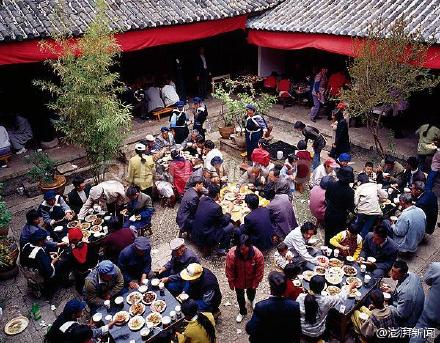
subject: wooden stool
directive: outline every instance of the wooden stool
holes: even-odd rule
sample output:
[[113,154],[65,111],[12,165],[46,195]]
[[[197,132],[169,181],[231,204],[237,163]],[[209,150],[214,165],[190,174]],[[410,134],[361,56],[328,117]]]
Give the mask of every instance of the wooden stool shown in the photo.
[[13,156],[11,155],[13,154],[10,153],[0,156],[0,161],[2,161],[7,165],[9,161],[9,159]]
[[166,107],[159,110],[151,112],[152,114],[152,115],[156,116],[156,119],[159,120],[161,115],[169,115],[173,110],[173,108],[171,107]]

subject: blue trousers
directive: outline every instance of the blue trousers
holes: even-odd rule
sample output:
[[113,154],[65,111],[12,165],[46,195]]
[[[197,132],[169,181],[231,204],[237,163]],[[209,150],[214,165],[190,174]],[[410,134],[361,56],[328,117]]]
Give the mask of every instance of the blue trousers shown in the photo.
[[320,164],[320,154],[322,150],[322,149],[313,148],[314,152],[314,154],[312,162],[312,168],[313,170],[317,168]]
[[435,183],[437,177],[439,173],[440,172],[436,171],[430,170],[428,174],[426,183],[425,188],[425,190],[431,190],[432,192],[432,189]]
[[246,141],[246,145],[247,157],[249,161],[251,159],[251,155],[254,149],[258,147],[258,143],[260,139],[261,139],[263,135],[263,131],[261,129],[259,132],[255,132],[251,133],[250,132],[246,132],[245,137]]
[[310,115],[310,119],[315,119],[317,116],[319,112],[320,106],[320,101],[319,101],[317,96],[312,94],[313,103],[313,107],[311,108]]
[[368,234],[373,226],[377,216],[373,215],[358,214],[357,218],[356,219],[356,224],[358,224],[361,228],[359,233],[363,239]]

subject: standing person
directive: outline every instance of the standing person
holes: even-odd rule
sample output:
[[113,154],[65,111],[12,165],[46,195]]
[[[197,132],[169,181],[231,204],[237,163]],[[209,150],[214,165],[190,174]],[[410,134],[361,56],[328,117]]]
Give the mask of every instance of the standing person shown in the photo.
[[27,150],[25,147],[26,143],[32,139],[33,137],[32,129],[28,120],[22,116],[18,115],[11,116],[12,121],[12,125],[9,127],[7,127],[7,134],[8,132],[10,142],[13,148],[16,152],[16,154],[21,154],[26,152]]
[[270,203],[266,207],[269,211],[271,221],[274,226],[274,232],[277,237],[279,241],[282,241],[292,230],[298,226],[297,220],[294,211],[293,207],[289,198],[287,194],[275,194],[275,190],[267,193],[266,195]]
[[327,86],[327,74],[328,70],[327,67],[322,67],[319,72],[315,76],[314,81],[312,89],[313,107],[312,107],[309,115],[312,122],[316,122],[319,112],[321,105],[325,103],[325,94]]
[[287,343],[300,343],[301,329],[300,316],[300,312],[298,303],[290,299],[283,297],[286,287],[286,278],[284,274],[276,271],[271,271],[268,276],[271,296],[268,299],[258,302],[255,306],[252,317],[246,325],[246,331],[249,335],[249,342],[254,343],[280,342]]
[[145,155],[146,149],[146,145],[139,143],[135,145],[135,155],[129,160],[127,180],[130,184],[138,186],[141,191],[151,197],[152,195],[153,182],[153,178],[155,171],[155,165],[152,155]]
[[200,46],[199,50],[199,54],[196,60],[196,79],[198,86],[198,94],[201,98],[206,99],[208,92],[208,84],[210,73],[208,66],[207,60],[205,54],[205,48]]
[[75,213],[79,213],[81,208],[86,201],[89,194],[91,188],[91,184],[86,184],[84,178],[80,176],[75,176],[72,182],[74,189],[68,193],[68,202],[69,206]]
[[187,323],[187,324],[183,333],[176,333],[178,343],[186,343],[190,342],[195,343],[216,343],[215,320],[211,312],[200,312],[197,303],[190,299],[182,303],[182,312]]
[[195,215],[200,199],[200,198],[203,193],[203,178],[199,177],[193,179],[194,186],[187,189],[184,194],[179,207],[176,218],[176,222],[180,230],[179,235],[181,235],[185,232],[191,234],[194,219]]
[[424,124],[417,129],[415,133],[419,136],[419,139],[417,148],[417,152],[420,166],[422,171],[428,170],[425,165],[427,158],[433,156],[436,151],[436,147],[435,142],[436,140],[440,139],[440,129],[432,124]]
[[305,138],[306,145],[310,139],[311,140],[314,153],[312,167],[314,169],[318,167],[320,163],[320,157],[321,151],[325,148],[326,144],[326,140],[317,128],[310,126],[306,126],[303,122],[297,121],[294,125],[294,129],[301,131]]
[[422,209],[426,216],[426,228],[425,232],[428,234],[432,234],[434,231],[436,226],[438,213],[438,202],[437,197],[431,190],[427,190],[423,182],[417,180],[411,187],[411,191],[413,198],[415,201],[415,206]]
[[236,318],[236,320],[239,324],[247,313],[245,298],[245,290],[247,297],[253,309],[255,306],[255,301],[256,289],[263,278],[264,270],[264,257],[260,250],[251,244],[250,236],[245,235],[241,235],[238,240],[236,247],[231,248],[226,257],[225,273],[231,290],[235,289],[239,306],[239,313]]
[[300,193],[303,193],[304,189],[304,185],[309,181],[311,172],[310,169],[312,158],[311,154],[307,149],[307,145],[305,140],[300,140],[297,144],[298,150],[294,153],[298,159],[297,164],[297,169],[295,183]]
[[337,123],[336,125],[335,140],[332,147],[330,154],[331,157],[336,158],[343,153],[350,153],[350,142],[349,137],[348,124],[345,118],[344,119],[343,109],[338,109],[334,115],[334,119]]
[[189,134],[188,124],[189,120],[189,117],[185,111],[184,107],[186,103],[183,101],[179,101],[175,104],[176,108],[173,111],[170,120],[170,127],[174,132],[174,138],[176,144],[180,144],[186,139]]
[[330,176],[324,176],[321,180],[320,184],[313,187],[310,192],[309,204],[309,208],[312,215],[316,218],[317,225],[324,227],[326,206],[327,206],[325,198],[326,190],[329,184],[337,180]]
[[203,127],[203,125],[206,120],[208,116],[207,106],[203,103],[203,100],[199,97],[194,97],[192,103],[192,107],[194,115],[194,120],[193,129],[198,131],[199,134],[203,137],[205,137],[205,130]]
[[247,157],[250,162],[252,154],[254,149],[258,147],[258,142],[264,135],[267,131],[268,128],[266,122],[261,115],[257,113],[257,109],[254,104],[249,104],[245,107],[247,115],[245,126],[245,133],[246,143]]
[[324,218],[325,224],[325,244],[328,245],[331,238],[337,233],[343,230],[346,226],[349,213],[353,211],[355,206],[354,203],[354,190],[348,185],[354,181],[353,169],[350,167],[343,167],[338,169],[337,174],[338,181],[334,183],[330,183],[327,187],[325,198],[327,205]]

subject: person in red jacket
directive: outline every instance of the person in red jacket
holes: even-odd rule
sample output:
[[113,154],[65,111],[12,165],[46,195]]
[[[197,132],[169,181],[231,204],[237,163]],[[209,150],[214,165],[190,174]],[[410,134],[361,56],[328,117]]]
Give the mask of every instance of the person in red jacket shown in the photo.
[[246,235],[241,235],[236,246],[230,249],[226,257],[226,265],[225,270],[229,285],[231,289],[236,291],[237,301],[239,305],[240,311],[236,318],[237,323],[242,321],[244,316],[247,314],[246,304],[244,295],[245,291],[248,299],[254,309],[255,303],[256,288],[262,280],[264,272],[264,259],[263,255],[259,249],[251,245],[250,237]]
[[174,150],[170,152],[173,159],[169,166],[169,173],[172,180],[173,185],[179,195],[179,196],[183,196],[186,184],[190,177],[192,173],[192,166],[191,162],[187,160],[181,155],[179,151]]
[[296,285],[296,282],[300,282],[298,280],[294,280],[301,272],[301,268],[293,263],[289,263],[284,267],[283,271],[286,277],[286,288],[283,294],[284,297],[289,298],[293,300],[297,299],[298,295],[304,292],[303,288],[301,287],[301,283],[298,284],[300,285]]

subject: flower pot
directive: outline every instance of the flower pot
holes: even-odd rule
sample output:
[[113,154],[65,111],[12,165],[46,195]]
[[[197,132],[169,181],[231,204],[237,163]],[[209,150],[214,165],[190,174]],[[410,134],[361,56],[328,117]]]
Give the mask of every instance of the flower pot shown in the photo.
[[39,186],[42,192],[44,193],[50,190],[54,190],[57,194],[62,195],[64,192],[66,181],[66,180],[65,176],[61,175],[55,175],[54,177],[54,181],[51,183],[41,182],[40,181]]
[[235,130],[235,127],[233,126],[228,126],[220,127],[219,125],[218,129],[220,134],[223,139],[229,139],[231,134],[233,134]]
[[234,142],[240,150],[244,150],[246,147],[246,140],[244,135],[236,134],[235,136],[234,134],[233,140]]
[[0,227],[0,237],[6,237],[8,235],[9,229],[8,227]]
[[18,274],[17,260],[19,253],[18,245],[14,238],[9,237],[9,238],[4,237],[0,241],[0,253],[2,265],[1,263],[0,268],[0,280],[6,280],[15,276]]

